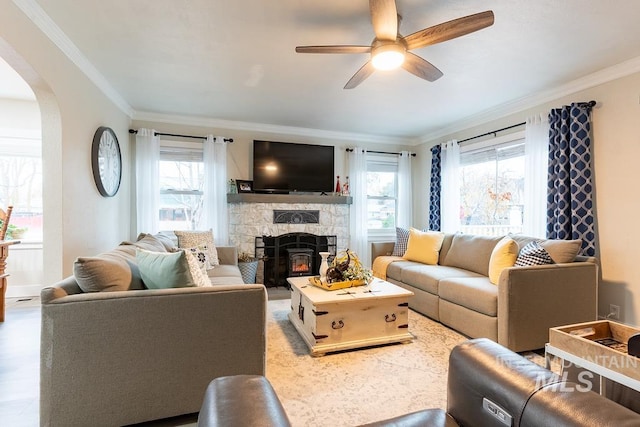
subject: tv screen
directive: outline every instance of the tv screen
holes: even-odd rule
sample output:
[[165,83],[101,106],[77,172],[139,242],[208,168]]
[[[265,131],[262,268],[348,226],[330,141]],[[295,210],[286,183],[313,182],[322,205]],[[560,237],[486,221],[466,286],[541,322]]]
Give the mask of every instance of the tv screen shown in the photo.
[[254,140],[253,155],[253,182],[254,192],[332,192],[334,180],[334,146],[329,146],[276,142]]

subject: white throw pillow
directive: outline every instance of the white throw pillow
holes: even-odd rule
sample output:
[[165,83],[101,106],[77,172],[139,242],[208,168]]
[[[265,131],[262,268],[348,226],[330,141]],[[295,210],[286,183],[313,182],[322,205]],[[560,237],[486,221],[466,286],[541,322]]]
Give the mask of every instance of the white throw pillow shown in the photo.
[[184,231],[178,230],[174,232],[178,239],[178,247],[184,249],[195,247],[202,245],[206,245],[208,250],[210,268],[220,264],[218,257],[217,250],[214,244],[214,237],[211,229],[207,231]]

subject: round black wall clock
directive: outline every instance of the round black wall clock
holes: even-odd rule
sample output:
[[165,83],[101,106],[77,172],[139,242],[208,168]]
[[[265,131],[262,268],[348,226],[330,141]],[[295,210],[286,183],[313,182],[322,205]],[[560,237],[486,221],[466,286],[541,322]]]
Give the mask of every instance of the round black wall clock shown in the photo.
[[94,179],[98,190],[101,195],[107,197],[111,197],[115,195],[120,187],[122,171],[122,163],[120,147],[116,136],[111,128],[102,126],[98,128],[94,136],[92,146],[92,166]]

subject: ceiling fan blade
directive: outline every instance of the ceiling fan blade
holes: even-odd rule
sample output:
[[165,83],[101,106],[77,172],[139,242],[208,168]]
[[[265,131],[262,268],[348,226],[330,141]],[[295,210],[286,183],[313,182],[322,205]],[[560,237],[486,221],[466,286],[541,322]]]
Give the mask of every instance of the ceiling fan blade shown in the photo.
[[346,45],[335,45],[331,46],[296,46],[296,53],[310,53],[333,54],[347,54],[368,53],[372,50],[370,46]]
[[432,82],[440,78],[443,74],[440,70],[430,63],[422,58],[410,52],[406,52],[404,62],[402,66],[403,68],[416,76],[428,81]]
[[375,35],[378,40],[396,41],[398,34],[398,15],[395,0],[369,0],[372,23]]
[[433,26],[419,31],[404,37],[408,50],[414,49],[442,42],[468,34],[493,25],[494,21],[494,15],[492,11],[483,12],[456,19]]
[[356,87],[372,74],[375,70],[370,60],[368,62],[363,65],[351,78],[344,87],[344,89],[352,89]]

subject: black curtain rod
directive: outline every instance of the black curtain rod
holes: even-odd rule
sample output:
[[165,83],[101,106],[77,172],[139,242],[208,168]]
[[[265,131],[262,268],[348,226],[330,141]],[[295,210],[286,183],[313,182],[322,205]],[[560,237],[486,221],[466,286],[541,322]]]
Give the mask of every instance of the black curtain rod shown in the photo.
[[[366,150],[367,153],[381,154],[392,155],[401,155],[401,153],[395,152],[376,151],[372,150]],[[348,152],[352,152],[355,150],[351,148],[346,148],[346,151]],[[416,157],[417,154],[415,153],[411,153],[409,154],[413,157]],[[365,151],[364,149],[363,152]]]
[[[176,134],[167,133],[155,132],[154,131],[154,136],[166,136],[177,137],[186,138],[199,139],[206,140],[207,138],[208,137],[188,135]],[[235,141],[231,138],[224,138],[224,142],[232,143]],[[132,134],[137,134],[138,131],[134,129],[129,129],[129,133]]]
[[[497,133],[517,127],[522,126],[526,124],[526,122],[522,122],[517,124],[506,127],[489,132],[483,134],[468,138],[457,141],[458,144],[475,139],[491,135],[496,136]],[[588,102],[578,102],[577,104],[588,108],[592,108],[596,105],[596,101],[592,100]]]
[[506,127],[489,132],[483,134],[468,138],[457,141],[458,144],[475,139],[491,135],[496,136],[497,133],[503,131],[522,126],[526,124],[526,122],[522,122],[517,124]]

